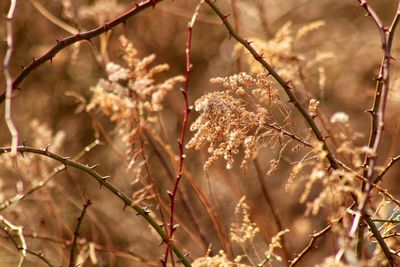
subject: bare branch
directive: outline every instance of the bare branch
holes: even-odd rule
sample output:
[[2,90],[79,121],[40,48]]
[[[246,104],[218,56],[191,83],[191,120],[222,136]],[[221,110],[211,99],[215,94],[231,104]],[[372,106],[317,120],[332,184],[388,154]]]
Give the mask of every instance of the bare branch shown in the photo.
[[17,0],[10,0],[10,7],[6,19],[7,34],[6,39],[8,47],[3,61],[3,71],[6,83],[6,91],[2,97],[5,102],[5,120],[10,133],[12,137],[11,145],[12,149],[12,155],[16,155],[16,148],[18,144],[18,132],[16,128],[12,119],[12,102],[11,97],[13,89],[13,83],[11,75],[9,68],[10,68],[11,59],[14,48],[13,37],[13,25],[12,23],[15,15],[17,4]]

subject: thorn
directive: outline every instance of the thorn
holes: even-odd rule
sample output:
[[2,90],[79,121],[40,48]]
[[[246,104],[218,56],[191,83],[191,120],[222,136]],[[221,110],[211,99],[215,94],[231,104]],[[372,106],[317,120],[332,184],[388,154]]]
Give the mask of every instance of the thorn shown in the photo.
[[122,23],[124,28],[126,27],[126,21],[125,19]]
[[93,39],[89,38],[84,39],[87,41],[92,45],[94,45],[92,40]]
[[50,155],[49,148],[50,145],[47,145],[45,148],[45,152],[48,157]]
[[154,9],[156,4],[157,4],[157,0],[150,0],[150,3],[153,9]]
[[105,23],[103,27],[105,31],[111,30],[110,29],[110,27],[108,23]]
[[166,244],[166,242],[163,238],[158,246],[160,247],[164,244]]
[[173,196],[173,193],[171,191],[167,190],[167,194],[172,200]]
[[125,211],[127,206],[128,206],[125,202],[123,209],[123,211]]
[[137,3],[135,3],[136,8],[139,8],[141,6]]
[[263,60],[264,58],[264,53],[260,53],[262,54],[257,54],[255,58],[257,59],[255,60]]
[[250,45],[254,42],[247,39],[245,39],[245,42],[249,45]]
[[222,20],[225,21],[226,21],[226,19],[232,14],[227,13],[229,14],[223,15]]
[[179,226],[179,224],[175,224],[174,226],[173,224],[172,230],[173,228],[173,232],[175,232]]
[[183,255],[186,257],[187,257],[192,253],[188,252]]
[[102,186],[107,179],[111,177],[109,176],[103,176],[99,181],[98,179],[99,183],[99,188],[101,189]]
[[150,210],[146,207],[145,208],[144,206],[143,211],[145,215],[149,215],[150,214]]
[[20,67],[23,71],[25,67],[22,65],[20,65]]
[[104,181],[105,181],[110,178],[112,177],[110,176],[104,176],[100,178]]
[[36,60],[33,56],[32,61],[34,64],[36,61]]
[[232,36],[232,34],[229,34],[228,40],[231,40]]
[[324,136],[323,139],[324,141],[328,139],[329,138],[331,137],[328,135]]
[[373,109],[367,109],[369,110],[365,110],[365,112],[370,114],[373,115],[374,114]]
[[94,164],[93,166],[89,167],[89,168],[93,170],[101,164]]
[[77,33],[75,36],[76,41],[77,40],[81,40],[82,38],[80,33]]

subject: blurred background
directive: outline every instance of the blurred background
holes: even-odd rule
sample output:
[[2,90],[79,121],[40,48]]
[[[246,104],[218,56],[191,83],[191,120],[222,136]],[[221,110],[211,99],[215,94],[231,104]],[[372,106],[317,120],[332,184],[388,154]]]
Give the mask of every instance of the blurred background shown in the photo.
[[[199,1],[163,1],[162,3],[129,19],[125,26],[119,25],[105,36],[71,46],[58,53],[51,63],[46,63],[32,73],[21,85],[13,100],[13,118],[20,135],[20,142],[43,148],[50,143],[50,150],[72,158],[97,138],[102,142],[81,158],[80,162],[91,165],[99,163],[98,172],[112,177],[110,181],[131,197],[140,189],[134,169],[128,170],[120,158],[125,156],[126,148],[112,122],[99,113],[96,120],[86,111],[79,112],[80,103],[76,96],[87,101],[91,98],[90,87],[96,85],[100,78],[106,78],[105,63],[109,61],[123,65],[121,46],[117,38],[124,34],[138,50],[139,59],[154,53],[157,57],[154,64],[167,63],[171,68],[156,77],[161,80],[184,74],[187,25]],[[378,32],[371,19],[365,16],[357,1],[293,0],[284,1],[270,0],[219,0],[215,2],[235,22],[237,30],[245,39],[257,38],[268,42],[283,25],[291,21],[293,32],[314,21],[323,20],[326,24],[293,44],[293,50],[302,58],[301,64],[305,65],[321,51],[333,54],[318,64],[324,68],[325,80],[323,89],[319,84],[318,70],[313,69],[306,75],[307,85],[299,98],[306,107],[311,96],[320,101],[320,111],[326,120],[339,111],[347,113],[350,118],[349,130],[362,134],[356,141],[357,146],[367,144],[370,124],[366,111],[372,104],[376,77],[378,73],[382,55]],[[261,230],[254,242],[260,254],[265,251],[272,237],[279,232],[266,198],[268,193],[280,218],[283,229],[291,229],[285,240],[290,257],[301,251],[309,241],[309,235],[325,227],[329,209],[323,210],[316,216],[304,216],[305,204],[298,204],[304,188],[300,181],[291,191],[285,189],[293,164],[301,158],[297,152],[285,152],[274,175],[266,176],[271,161],[279,155],[280,147],[266,146],[258,150],[258,172],[252,163],[246,173],[239,169],[241,153],[232,170],[225,169],[226,162],[222,159],[215,162],[206,175],[202,167],[208,156],[206,146],[200,151],[188,150],[181,188],[182,193],[178,195],[176,222],[181,226],[176,233],[176,245],[191,253],[189,257],[193,259],[206,255],[209,245],[212,256],[232,245],[228,236],[229,229],[234,220],[235,207],[241,197],[246,195],[251,218]],[[80,230],[78,252],[84,266],[160,266],[159,260],[165,249],[145,221],[130,210],[123,210],[123,203],[88,176],[71,168],[54,176],[47,185],[15,204],[2,209],[0,214],[16,225],[23,225],[29,249],[40,251],[57,266],[68,265],[70,245],[76,224],[86,198],[90,198],[94,204],[89,207]],[[19,74],[22,66],[26,66],[56,44],[56,40],[73,34],[67,30],[88,30],[99,26],[133,6],[132,1],[39,0],[19,1],[13,22],[15,43],[11,69],[14,78]],[[189,90],[190,104],[203,95],[222,88],[209,82],[210,78],[227,76],[238,72],[238,60],[241,71],[249,71],[246,52],[234,53],[236,42],[229,35],[219,19],[207,5],[203,5],[193,31],[191,60],[193,65]],[[178,150],[177,142],[183,108],[183,99],[178,86],[166,98],[160,116],[161,125],[154,125],[153,130],[158,134],[144,140],[144,147],[148,165],[164,204],[158,205],[155,199],[144,200],[141,204],[149,207],[158,219],[160,209],[167,213],[168,198],[166,191],[172,189]],[[9,200],[20,192],[25,192],[51,175],[56,163],[39,157],[29,156],[13,161],[2,155],[0,173],[0,201]],[[392,66],[391,87],[385,131],[379,162],[383,166],[398,152],[399,114],[400,93],[398,87],[400,80],[398,62],[394,61]],[[334,237],[328,235],[318,243],[320,249],[306,257],[300,266],[313,266],[336,252]],[[14,266],[18,259],[18,252],[4,233],[1,237],[0,266]],[[370,0],[370,4],[375,8],[385,24],[390,25],[398,4],[392,0]],[[4,57],[6,49],[5,17],[10,1],[1,1],[0,58]],[[293,108],[292,123],[302,137],[307,136],[306,123]],[[392,188],[398,187],[398,167],[393,167],[382,185]],[[1,120],[0,145],[8,146],[11,140],[6,124]],[[46,266],[37,257],[29,256],[25,266]],[[392,56],[397,59],[399,52],[396,34]],[[189,122],[194,121],[199,114],[192,111]],[[6,84],[1,76],[0,87],[3,93]],[[234,247],[227,254],[237,254],[238,248]],[[187,141],[194,134],[187,130]],[[285,266],[275,261],[272,266]],[[4,117],[4,104],[0,114]],[[388,190],[396,196],[399,192]],[[104,132],[99,131],[100,124]]]

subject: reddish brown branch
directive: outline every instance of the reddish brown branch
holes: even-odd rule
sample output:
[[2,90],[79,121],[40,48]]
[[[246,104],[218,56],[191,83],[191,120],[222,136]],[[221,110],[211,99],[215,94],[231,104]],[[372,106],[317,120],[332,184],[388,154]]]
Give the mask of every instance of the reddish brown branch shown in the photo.
[[[188,119],[190,111],[188,99],[188,93],[190,77],[191,70],[192,68],[190,58],[191,48],[192,32],[194,24],[198,14],[199,9],[203,1],[201,1],[197,7],[193,16],[191,20],[188,24],[187,36],[186,51],[186,61],[185,78],[185,82],[184,87],[182,91],[184,102],[183,116],[182,120],[180,137],[178,142],[179,150],[179,158],[178,165],[175,182],[172,191],[169,191],[168,193],[170,200],[170,219],[168,236],[169,240],[171,240],[175,231],[176,231],[177,227],[174,223],[175,203],[177,193],[181,178],[182,178],[184,157],[185,158],[184,152],[185,134],[187,126]],[[169,248],[170,250],[169,244],[166,245],[166,251],[162,260],[163,267],[167,265]]]
[[329,224],[329,225],[320,231],[311,235],[311,239],[308,244],[297,256],[297,257],[290,262],[290,267],[294,267],[314,248],[317,241],[320,238],[325,234],[332,228],[332,224]]
[[75,261],[75,254],[77,246],[77,242],[79,237],[79,231],[82,224],[83,219],[86,213],[87,209],[92,203],[93,202],[89,199],[87,199],[85,205],[84,203],[82,211],[77,221],[77,225],[74,232],[74,235],[71,247],[70,256],[69,267],[74,267],[76,266]]
[[389,163],[380,173],[374,180],[374,184],[378,183],[385,175],[390,168],[398,161],[400,160],[400,156],[395,156],[397,157],[392,158]]
[[[38,58],[33,60],[29,65],[22,70],[22,71],[12,83],[12,90],[17,89],[24,79],[28,77],[31,73],[33,71],[46,62],[52,60],[60,51],[73,44],[82,41],[89,41],[93,38],[99,36],[99,35],[108,31],[120,24],[125,24],[128,19],[133,16],[141,12],[150,7],[154,7],[158,3],[163,0],[146,0],[139,3],[136,3],[135,6],[116,18],[106,23],[102,26],[95,29],[75,34],[57,41],[57,44],[50,49],[47,53]],[[4,92],[0,97],[0,104],[5,101],[6,93]]]

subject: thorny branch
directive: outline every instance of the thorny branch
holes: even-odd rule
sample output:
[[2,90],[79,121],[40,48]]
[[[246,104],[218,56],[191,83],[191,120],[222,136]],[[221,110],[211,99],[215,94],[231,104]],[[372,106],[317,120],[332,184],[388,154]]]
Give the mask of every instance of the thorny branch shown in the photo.
[[11,98],[13,87],[13,83],[11,75],[9,68],[10,68],[11,59],[14,48],[13,35],[13,25],[12,23],[15,15],[17,4],[17,0],[10,0],[10,7],[8,12],[6,16],[6,20],[7,34],[6,39],[8,47],[3,61],[3,71],[6,83],[6,91],[2,96],[0,100],[2,103],[5,99],[5,120],[8,128],[12,137],[11,148],[12,146],[12,154],[15,155],[18,142],[18,132],[16,128],[12,119],[12,103]]
[[320,238],[329,231],[332,227],[332,223],[330,224],[320,231],[311,235],[311,239],[306,247],[291,261],[290,262],[290,267],[294,267],[315,247],[315,244],[319,238]]
[[[62,164],[54,168],[53,172],[45,178],[39,182],[38,183],[37,185],[31,188],[27,191],[23,193],[20,193],[12,197],[1,202],[0,203],[0,212],[4,210],[29,196],[38,190],[42,188],[48,184],[55,176],[61,172],[66,169],[66,165]],[[91,151],[94,147],[101,143],[100,142],[100,141],[96,139],[96,140],[84,148],[79,154],[72,159],[75,161],[77,161],[84,156],[87,152]]]
[[374,180],[373,184],[375,184],[382,180],[382,179],[390,168],[398,161],[400,160],[400,156],[395,156],[397,157],[392,158],[389,163],[382,171]]
[[[18,146],[16,151],[23,153],[32,153],[45,156],[53,159],[65,165],[73,167],[86,173],[90,176],[97,180],[101,186],[103,186],[120,199],[121,199],[125,206],[133,209],[147,221],[158,234],[164,242],[168,242],[168,237],[166,232],[162,228],[149,214],[148,208],[142,207],[137,204],[120,190],[108,181],[109,176],[103,176],[98,173],[93,167],[89,167],[82,164],[74,161],[66,157],[61,156],[51,152],[47,149],[40,149],[31,147],[23,146]],[[191,265],[186,255],[173,244],[170,244],[171,248],[180,260],[185,267],[189,267]],[[0,150],[0,155],[6,153],[11,153],[11,147],[2,147]]]
[[[192,67],[190,57],[191,51],[192,31],[197,17],[201,6],[204,2],[204,0],[201,0],[197,6],[193,15],[188,25],[187,35],[186,52],[186,60],[185,79],[185,83],[182,92],[184,100],[184,106],[180,137],[178,142],[179,148],[179,158],[178,167],[176,175],[176,179],[174,184],[172,192],[168,192],[170,200],[170,220],[169,224],[168,241],[172,240],[173,235],[177,228],[174,224],[175,200],[178,189],[179,183],[182,177],[183,169],[183,162],[185,157],[184,152],[185,133],[190,112],[188,96],[189,83],[190,79],[190,75]],[[170,242],[167,242],[166,251],[162,260],[163,267],[167,265],[169,248]]]
[[77,225],[75,229],[74,234],[73,240],[71,246],[70,254],[70,258],[69,267],[74,267],[76,266],[75,261],[75,254],[77,246],[77,243],[79,235],[79,230],[81,226],[83,219],[86,213],[87,209],[92,203],[93,202],[89,199],[87,199],[85,204],[84,205],[81,213],[78,219],[77,220]]
[[[51,61],[60,51],[73,44],[82,41],[88,41],[90,42],[92,38],[96,37],[103,33],[107,32],[113,28],[120,24],[125,24],[128,19],[133,16],[141,12],[150,7],[153,7],[157,4],[164,0],[146,0],[139,3],[136,3],[134,7],[124,13],[111,21],[106,23],[102,26],[95,29],[75,34],[57,41],[57,44],[50,49],[50,50],[40,57],[32,61],[28,66],[24,68],[14,81],[12,82],[11,91],[13,91],[17,89],[24,79],[28,77],[30,73],[46,62]],[[0,96],[0,104],[3,103],[6,97],[6,92]]]

